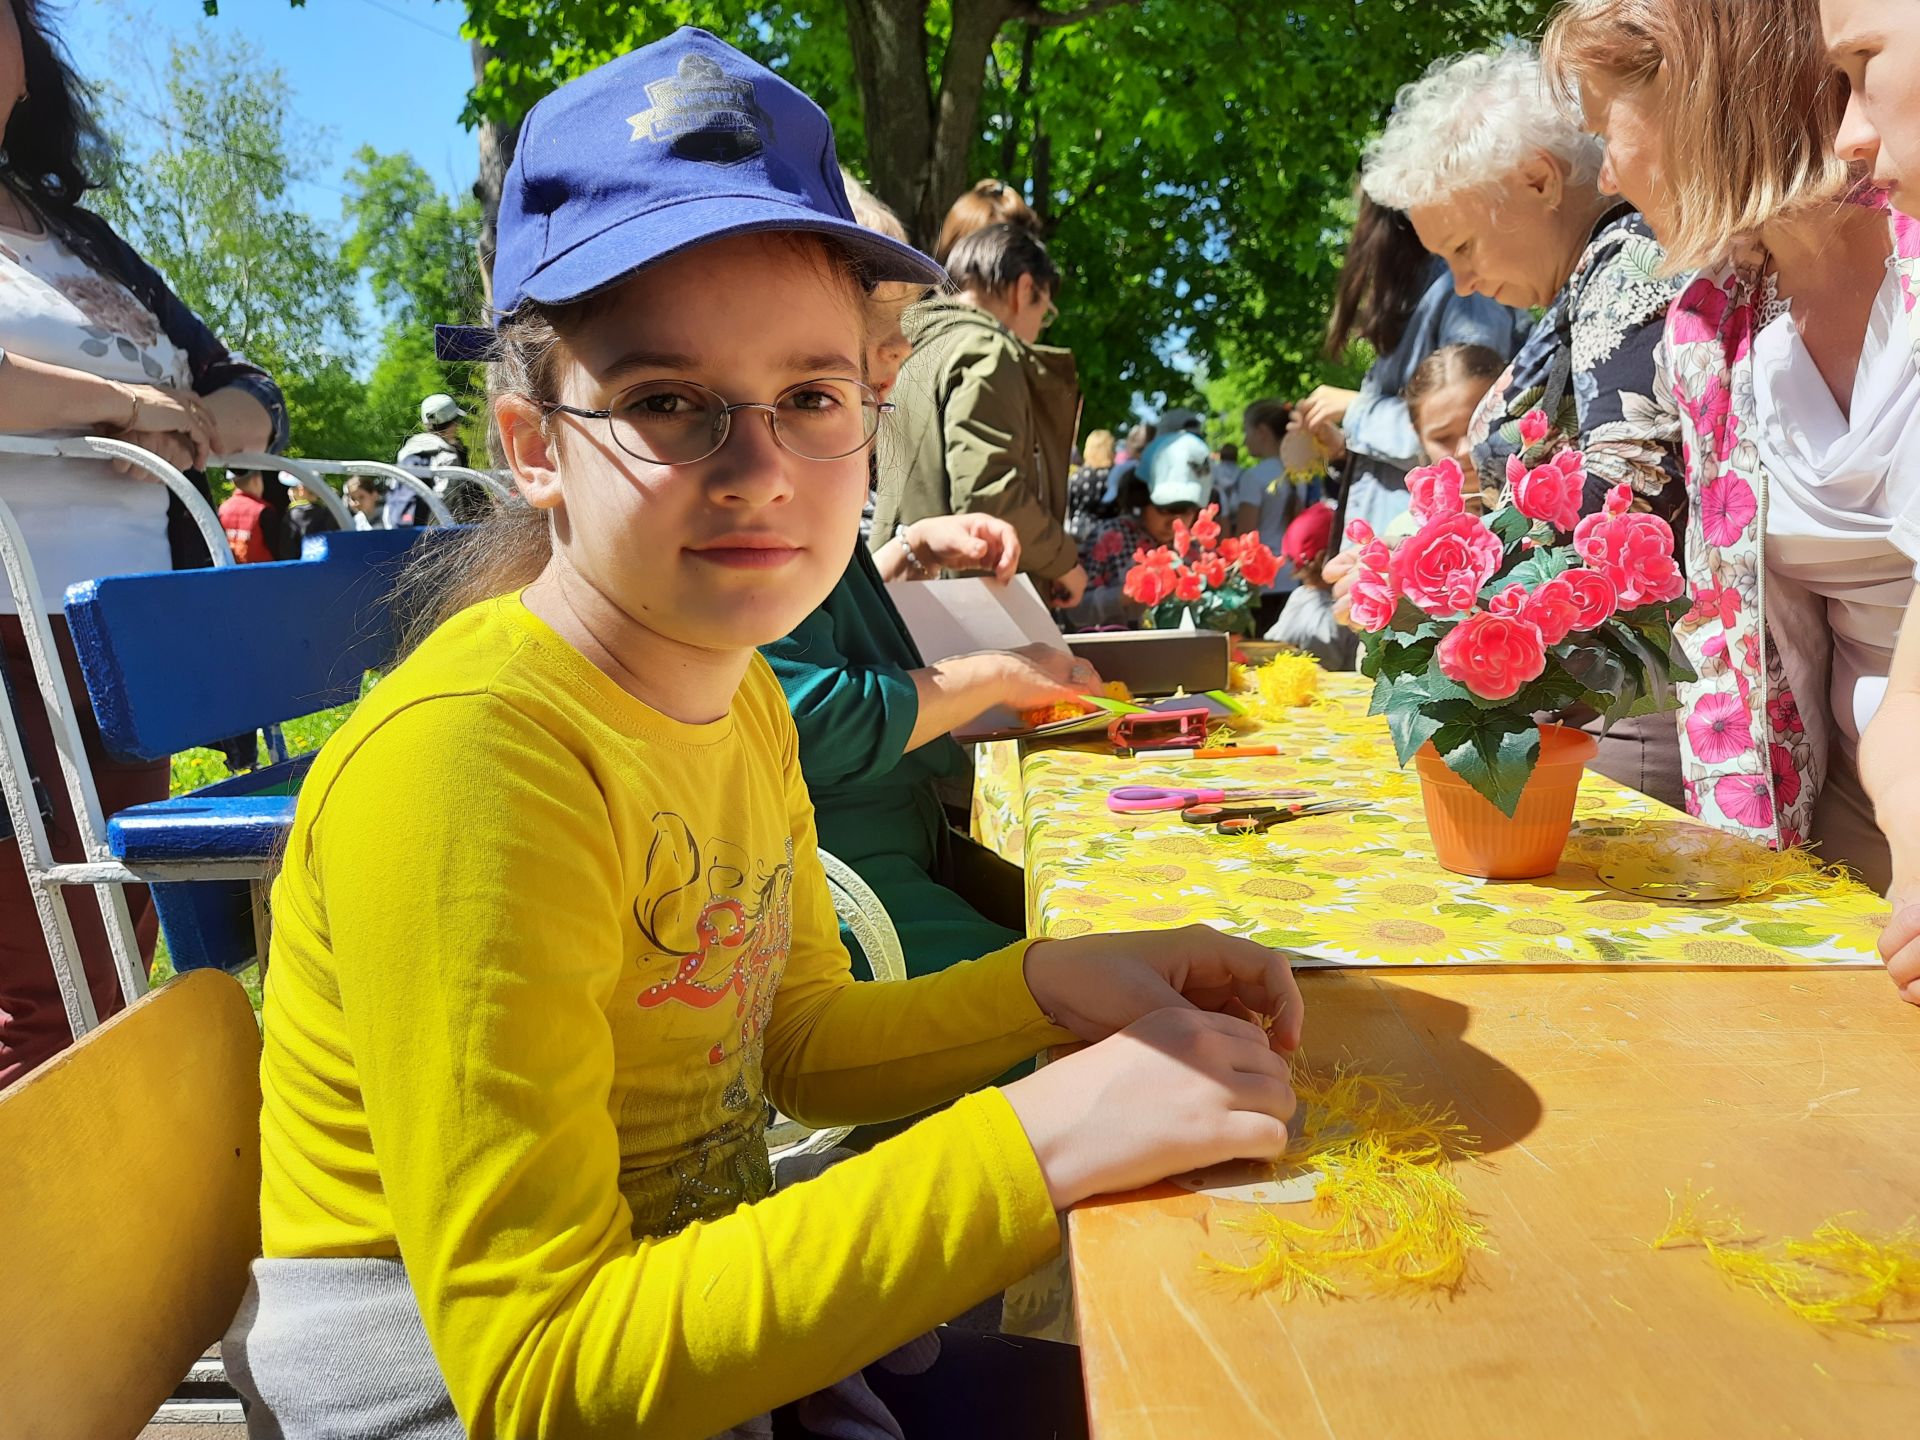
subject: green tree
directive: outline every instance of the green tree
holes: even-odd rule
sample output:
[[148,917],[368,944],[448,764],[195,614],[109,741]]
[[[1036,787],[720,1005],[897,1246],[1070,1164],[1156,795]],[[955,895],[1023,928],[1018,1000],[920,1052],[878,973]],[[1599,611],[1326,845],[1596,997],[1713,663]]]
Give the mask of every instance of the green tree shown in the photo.
[[[104,105],[118,156],[111,186],[96,198],[102,211],[226,345],[283,378],[325,372],[331,363],[343,365],[359,327],[354,274],[322,227],[291,197],[290,186],[306,177],[316,138],[300,132],[284,101],[286,78],[257,48],[239,38],[204,30],[196,39],[172,45],[162,95],[148,98],[109,88]],[[320,408],[340,402],[344,389],[336,375],[312,398]]]
[[[342,250],[343,260],[365,274],[374,296],[389,316],[379,355],[366,388],[367,427],[379,440],[373,453],[389,452],[418,427],[418,402],[428,394],[442,392],[455,396],[477,417],[483,412],[482,373],[474,364],[440,364],[433,355],[432,332],[436,323],[468,323],[479,317],[485,304],[477,259],[481,214],[475,197],[447,197],[409,154],[385,155],[363,146],[345,177],[350,195],[342,209],[351,229]],[[470,452],[484,452],[484,425],[476,418],[467,437]]]

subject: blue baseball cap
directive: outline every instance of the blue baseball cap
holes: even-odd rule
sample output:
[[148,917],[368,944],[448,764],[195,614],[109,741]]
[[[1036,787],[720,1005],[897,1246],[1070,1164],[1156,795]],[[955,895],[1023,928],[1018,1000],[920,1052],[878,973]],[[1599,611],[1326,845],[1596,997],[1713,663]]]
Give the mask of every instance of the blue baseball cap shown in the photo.
[[[705,30],[685,26],[671,36],[614,59],[542,98],[525,118],[501,194],[493,275],[494,319],[511,314],[526,299],[554,305],[585,298],[678,251],[727,236],[760,231],[810,231],[829,235],[858,258],[870,279],[937,285],[946,278],[939,264],[908,245],[858,225],[846,195],[827,116],[806,94]],[[494,345],[489,327],[436,326],[436,350],[442,360],[488,359]]]

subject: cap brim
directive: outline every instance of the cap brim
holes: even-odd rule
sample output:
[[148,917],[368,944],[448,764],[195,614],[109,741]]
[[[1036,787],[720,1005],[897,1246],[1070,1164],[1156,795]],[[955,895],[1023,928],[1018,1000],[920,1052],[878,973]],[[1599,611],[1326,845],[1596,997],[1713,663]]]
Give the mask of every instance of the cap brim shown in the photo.
[[560,304],[578,300],[618,283],[643,268],[694,246],[737,235],[778,231],[801,231],[829,236],[859,258],[868,279],[878,282],[896,281],[934,286],[944,283],[947,274],[938,263],[908,245],[849,221],[823,215],[808,206],[782,204],[762,197],[722,196],[689,200],[624,221],[548,261],[527,280],[524,293],[543,304]]

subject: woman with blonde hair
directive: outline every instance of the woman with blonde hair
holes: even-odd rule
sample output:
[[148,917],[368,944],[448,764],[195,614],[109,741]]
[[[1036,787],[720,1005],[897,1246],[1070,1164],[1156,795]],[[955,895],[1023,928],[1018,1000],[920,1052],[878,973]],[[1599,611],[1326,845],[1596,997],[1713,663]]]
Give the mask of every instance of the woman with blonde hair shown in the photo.
[[1856,185],[1834,143],[1849,89],[1824,56],[1817,0],[1778,0],[1765,7],[1725,0],[1577,0],[1557,13],[1544,42],[1549,77],[1607,144],[1606,184],[1638,204],[1667,248],[1671,269],[1700,268],[1673,307],[1665,333],[1688,463],[1687,575],[1696,606],[1678,633],[1700,680],[1684,688],[1680,730],[1688,810],[1724,828],[1778,845],[1816,842],[1824,859],[1848,862],[1879,890],[1893,884],[1889,843],[1861,777],[1859,738],[1885,691],[1896,634],[1911,599],[1920,543],[1920,385],[1910,312],[1920,276],[1920,227],[1890,209],[1883,191]]
[[1088,433],[1083,444],[1080,461],[1069,476],[1065,525],[1068,533],[1078,545],[1084,543],[1098,523],[1115,518],[1115,505],[1106,500],[1109,478],[1115,462],[1115,438],[1111,430],[1097,429]]

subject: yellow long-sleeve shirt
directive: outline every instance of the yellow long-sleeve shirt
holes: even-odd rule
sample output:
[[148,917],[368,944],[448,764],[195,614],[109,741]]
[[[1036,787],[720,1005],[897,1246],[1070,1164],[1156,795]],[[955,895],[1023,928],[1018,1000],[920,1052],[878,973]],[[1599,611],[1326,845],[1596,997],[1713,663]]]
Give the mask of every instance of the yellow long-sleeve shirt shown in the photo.
[[819,863],[793,727],[774,677],[758,656],[727,717],[698,727],[671,720],[634,700],[510,596],[467,610],[378,685],[313,764],[275,890],[263,1057],[263,1237],[267,1257],[399,1256],[456,1408],[473,1436],[703,1436],[827,1384],[1027,1273],[1057,1246],[1057,1226],[1034,1155],[1002,1094],[985,1090],[804,1185],[769,1196],[764,1100],[809,1123],[867,1122],[911,1114],[979,1084],[1057,1038],[1023,983],[1023,945],[904,984],[853,983]]

